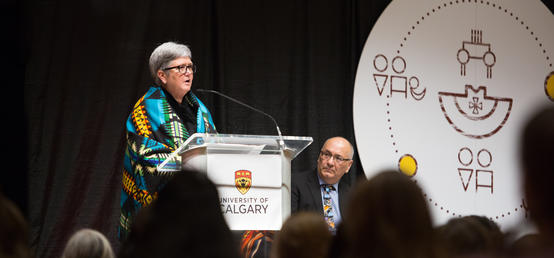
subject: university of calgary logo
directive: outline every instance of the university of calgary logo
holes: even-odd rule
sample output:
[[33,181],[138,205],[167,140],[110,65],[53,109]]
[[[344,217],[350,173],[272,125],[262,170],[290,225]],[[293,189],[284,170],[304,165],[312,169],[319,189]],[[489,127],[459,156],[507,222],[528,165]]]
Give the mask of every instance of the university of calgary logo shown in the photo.
[[249,190],[252,184],[252,172],[247,170],[237,170],[239,171],[235,171],[235,185],[238,191],[242,194],[246,194]]

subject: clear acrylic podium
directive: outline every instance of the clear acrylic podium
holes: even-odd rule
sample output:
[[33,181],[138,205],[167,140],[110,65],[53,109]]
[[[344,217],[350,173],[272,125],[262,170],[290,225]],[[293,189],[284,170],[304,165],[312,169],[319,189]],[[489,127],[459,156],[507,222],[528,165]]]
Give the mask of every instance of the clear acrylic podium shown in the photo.
[[158,171],[168,173],[176,172],[182,169],[191,169],[207,173],[208,177],[213,181],[217,188],[219,193],[221,209],[231,230],[279,230],[283,222],[290,214],[290,175],[291,161],[314,140],[310,137],[250,135],[224,134],[213,134],[195,133],[163,162],[158,167]]

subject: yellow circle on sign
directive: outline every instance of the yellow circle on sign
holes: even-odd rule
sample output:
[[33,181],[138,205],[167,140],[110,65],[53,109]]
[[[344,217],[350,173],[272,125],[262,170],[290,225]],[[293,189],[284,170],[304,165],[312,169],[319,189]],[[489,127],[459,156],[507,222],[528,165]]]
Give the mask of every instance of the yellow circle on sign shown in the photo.
[[398,166],[399,166],[399,170],[406,175],[412,177],[417,173],[417,162],[413,156],[409,154],[405,154],[400,158]]
[[553,100],[554,102],[554,72],[551,72],[547,77],[545,83],[545,90],[546,94],[552,102]]

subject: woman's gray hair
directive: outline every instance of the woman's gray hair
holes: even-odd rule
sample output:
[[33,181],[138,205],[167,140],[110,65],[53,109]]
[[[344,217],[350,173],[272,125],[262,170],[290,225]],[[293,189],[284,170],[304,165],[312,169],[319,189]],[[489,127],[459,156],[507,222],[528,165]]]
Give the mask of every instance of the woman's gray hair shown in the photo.
[[110,243],[104,235],[98,231],[91,229],[81,229],[72,235],[72,236],[67,243],[63,252],[62,258],[80,258],[85,257],[111,258],[115,258],[115,256]]
[[165,42],[157,47],[152,53],[149,60],[149,66],[150,72],[154,80],[157,85],[163,84],[157,75],[157,71],[161,69],[166,68],[170,62],[177,58],[182,57],[187,57],[192,58],[191,51],[188,46],[181,44],[173,42]]

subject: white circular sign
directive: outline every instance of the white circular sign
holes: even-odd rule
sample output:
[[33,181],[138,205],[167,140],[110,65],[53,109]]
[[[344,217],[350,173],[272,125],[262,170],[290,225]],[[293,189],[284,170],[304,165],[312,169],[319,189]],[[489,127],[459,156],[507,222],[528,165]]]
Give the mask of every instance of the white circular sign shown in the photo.
[[374,26],[367,40],[359,63],[355,85],[353,105],[355,135],[362,165],[368,178],[384,169],[398,167],[422,187],[436,223],[445,223],[449,218],[473,214],[488,216],[503,227],[512,227],[526,216],[526,206],[520,187],[518,141],[521,130],[529,115],[542,105],[551,105],[554,98],[554,77],[552,61],[554,50],[554,16],[539,0],[529,1],[508,0],[498,1],[434,1],[393,0]]

